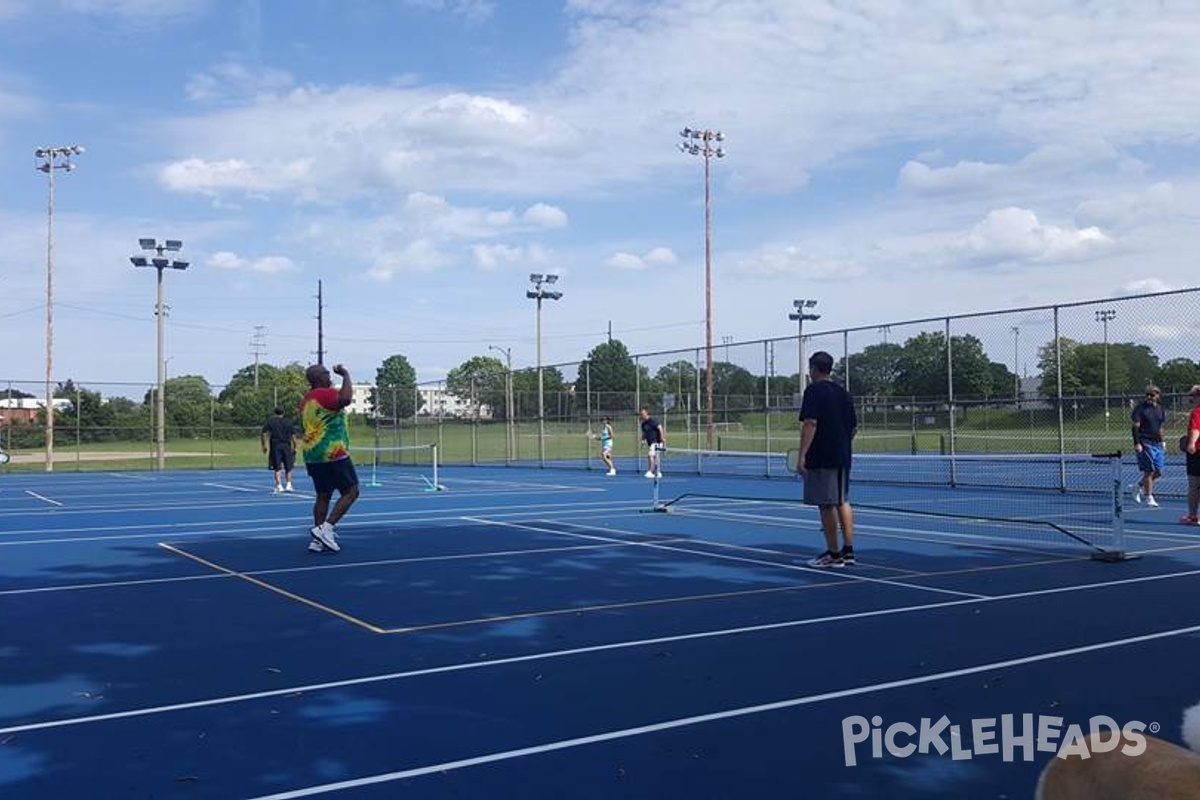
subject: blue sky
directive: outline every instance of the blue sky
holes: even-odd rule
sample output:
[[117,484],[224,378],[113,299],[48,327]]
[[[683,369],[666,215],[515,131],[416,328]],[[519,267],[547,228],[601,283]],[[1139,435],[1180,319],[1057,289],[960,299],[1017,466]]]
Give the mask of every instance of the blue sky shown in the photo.
[[[755,0],[527,0],[0,0],[0,335],[6,343],[0,380],[37,383],[44,374],[46,183],[32,152],[38,146],[81,144],[77,171],[56,176],[55,377],[85,383],[155,380],[154,273],[128,264],[140,236],[183,239],[190,270],[166,274],[168,373],[201,374],[217,385],[251,361],[251,338],[261,325],[267,363],[315,360],[317,282],[324,282],[326,354],[368,381],[383,358],[401,352],[426,382],[492,345],[511,349],[516,367],[535,361],[533,305],[525,297],[530,272],[558,272],[564,297],[543,312],[544,362],[576,363],[611,330],[635,352],[704,345],[703,163],[675,150],[683,126],[721,129],[729,155],[713,164],[714,341],[785,336],[793,297],[820,299],[814,331],[932,316],[1194,286],[1197,245],[1200,17],[1189,3],[955,2],[832,3]],[[1113,339],[1136,337],[1135,323],[1128,315],[1114,322]],[[1158,331],[1184,348],[1195,330]]]

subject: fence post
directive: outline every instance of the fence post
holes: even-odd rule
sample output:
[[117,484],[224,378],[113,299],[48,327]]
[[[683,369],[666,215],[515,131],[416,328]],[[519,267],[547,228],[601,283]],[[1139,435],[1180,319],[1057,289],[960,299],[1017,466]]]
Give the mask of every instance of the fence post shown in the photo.
[[1056,382],[1055,404],[1057,412],[1059,446],[1058,450],[1060,455],[1059,470],[1060,490],[1065,491],[1067,486],[1066,477],[1065,450],[1065,424],[1063,412],[1063,371],[1060,328],[1060,308],[1056,305],[1053,309]]
[[950,467],[950,486],[956,486],[956,463],[954,458],[956,451],[956,411],[954,395],[953,370],[953,352],[951,334],[951,320],[948,316],[945,321],[946,354],[947,360],[947,382],[948,399],[947,404],[949,412],[949,445]]

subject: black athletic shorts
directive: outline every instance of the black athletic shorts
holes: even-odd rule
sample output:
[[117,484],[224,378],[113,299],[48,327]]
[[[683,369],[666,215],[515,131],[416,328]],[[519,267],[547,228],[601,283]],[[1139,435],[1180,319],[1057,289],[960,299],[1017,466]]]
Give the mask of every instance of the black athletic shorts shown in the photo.
[[293,470],[295,461],[295,452],[290,444],[271,444],[269,451],[269,455],[268,468],[273,471],[284,470],[290,472]]
[[351,458],[347,457],[333,462],[307,463],[306,469],[314,484],[315,491],[319,494],[332,494],[335,490],[343,493],[358,484],[358,478]]

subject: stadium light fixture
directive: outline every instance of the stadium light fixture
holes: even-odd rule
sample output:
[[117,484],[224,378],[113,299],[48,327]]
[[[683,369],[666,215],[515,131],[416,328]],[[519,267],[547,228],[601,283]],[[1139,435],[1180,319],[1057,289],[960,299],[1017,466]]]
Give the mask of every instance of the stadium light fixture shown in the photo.
[[[815,307],[818,301],[809,299],[797,299],[792,302],[797,311],[789,314],[789,319],[798,322],[798,378],[799,394],[802,396],[808,384],[804,350],[803,321],[814,321],[820,319],[820,315],[804,311]],[[795,403],[800,404],[799,396]]]
[[544,389],[541,336],[541,313],[543,300],[559,300],[562,296],[562,292],[545,290],[543,286],[557,282],[558,274],[530,274],[530,279],[535,289],[527,290],[526,295],[528,299],[536,300],[536,338],[538,389],[539,453],[539,459],[543,466],[545,461]]
[[156,440],[156,453],[157,469],[165,470],[165,382],[166,360],[164,356],[164,326],[165,308],[163,302],[163,269],[187,270],[191,262],[165,257],[164,252],[177,252],[182,249],[182,240],[167,240],[161,243],[155,238],[139,238],[139,245],[144,250],[154,251],[156,255],[152,258],[136,255],[130,257],[130,262],[136,267],[153,267],[157,274],[157,289],[155,310],[157,330],[157,386],[155,394]]
[[713,313],[712,288],[710,163],[712,158],[722,158],[726,155],[722,147],[713,147],[713,142],[725,141],[723,132],[685,127],[680,135],[685,141],[679,143],[679,149],[685,154],[703,157],[704,167],[705,233],[706,359],[707,447],[714,448],[713,351]]
[[45,468],[47,472],[53,471],[54,424],[53,385],[53,312],[54,232],[54,178],[56,170],[73,171],[76,165],[70,160],[72,156],[82,154],[85,149],[78,145],[38,147],[34,152],[39,162],[34,168],[46,174],[48,179],[46,285],[45,381]]

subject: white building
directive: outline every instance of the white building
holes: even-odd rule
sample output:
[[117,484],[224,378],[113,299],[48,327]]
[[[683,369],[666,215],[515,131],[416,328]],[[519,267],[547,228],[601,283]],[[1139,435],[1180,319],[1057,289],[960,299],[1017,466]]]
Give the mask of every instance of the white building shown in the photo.
[[[430,387],[420,386],[417,391],[422,402],[418,413],[422,416],[472,417],[474,413],[474,408],[469,401],[464,400],[448,392],[442,387]],[[370,397],[375,385],[369,384],[354,384],[354,398],[347,411],[369,417],[373,412]],[[480,410],[481,416],[490,417],[490,408],[484,405]]]

